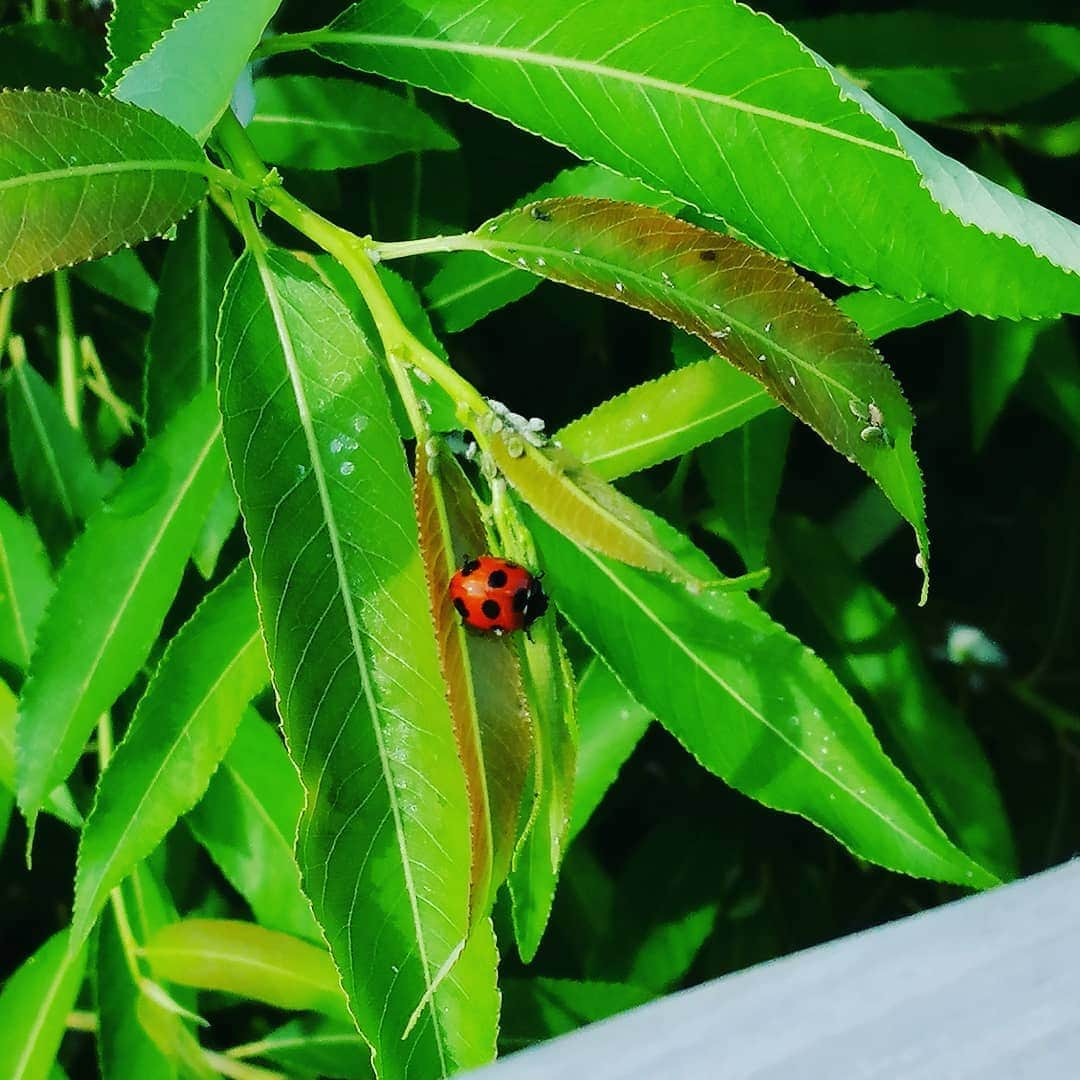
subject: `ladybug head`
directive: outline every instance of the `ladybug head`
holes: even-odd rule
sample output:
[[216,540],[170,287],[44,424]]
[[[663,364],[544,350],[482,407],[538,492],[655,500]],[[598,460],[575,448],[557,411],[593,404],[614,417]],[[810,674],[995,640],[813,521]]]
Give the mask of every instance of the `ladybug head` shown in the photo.
[[549,604],[548,597],[544,592],[539,575],[532,578],[529,584],[523,612],[523,626],[526,630],[547,611]]

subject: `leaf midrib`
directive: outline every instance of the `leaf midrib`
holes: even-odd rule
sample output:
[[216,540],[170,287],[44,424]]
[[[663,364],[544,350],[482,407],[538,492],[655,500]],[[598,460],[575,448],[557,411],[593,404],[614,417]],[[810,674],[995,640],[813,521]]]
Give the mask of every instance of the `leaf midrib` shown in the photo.
[[75,520],[75,514],[73,505],[53,447],[47,436],[42,418],[31,386],[27,379],[23,364],[15,364],[14,369],[31,422],[40,444],[48,467],[53,476],[65,515],[72,524]]
[[21,608],[12,573],[6,545],[4,538],[0,535],[0,569],[3,579],[6,583],[6,592],[10,599],[10,605],[18,638],[22,647],[23,663],[27,663],[30,653],[29,641],[25,629]]
[[480,58],[556,70],[567,70],[698,100],[820,134],[907,161],[907,155],[900,149],[840,131],[827,125],[745,102],[733,97],[608,65],[549,53],[533,52],[528,49],[417,37],[329,30],[311,36],[312,45],[365,45],[476,56]]
[[20,187],[77,178],[120,174],[132,172],[179,172],[206,177],[206,166],[200,163],[178,159],[146,159],[99,163],[26,173],[0,180],[0,191],[12,190]]
[[693,664],[776,737],[807,763],[825,779],[839,788],[881,821],[884,826],[909,841],[939,863],[945,862],[942,857],[906,831],[829,772],[823,770],[820,764],[774,725],[748,702],[715,671],[698,657],[633,591],[627,588],[607,566],[586,549],[581,549],[583,554],[628,598],[630,603],[644,614]]

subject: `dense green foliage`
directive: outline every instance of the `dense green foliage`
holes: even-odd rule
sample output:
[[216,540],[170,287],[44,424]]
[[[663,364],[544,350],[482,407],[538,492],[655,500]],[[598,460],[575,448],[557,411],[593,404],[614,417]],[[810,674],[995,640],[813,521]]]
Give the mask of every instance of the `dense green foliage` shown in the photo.
[[[802,0],[775,0],[763,14],[729,0],[500,0],[118,1],[0,4],[0,590],[0,870],[6,887],[0,952],[2,1076],[441,1078],[688,985],[1050,865],[1075,850],[1077,561],[1080,554],[1080,228],[1064,215],[1080,179],[1080,36],[1065,0],[971,15],[942,0],[887,14],[840,0],[826,18]],[[485,550],[541,571],[552,609],[525,634],[485,637],[463,626],[446,593],[460,559]]]

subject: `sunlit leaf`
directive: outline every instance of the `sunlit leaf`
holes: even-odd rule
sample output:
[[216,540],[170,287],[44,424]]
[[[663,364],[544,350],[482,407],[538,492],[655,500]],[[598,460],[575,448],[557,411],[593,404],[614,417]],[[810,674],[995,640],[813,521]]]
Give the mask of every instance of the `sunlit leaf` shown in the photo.
[[850,293],[837,300],[837,306],[854,321],[868,338],[875,340],[897,330],[915,327],[951,314],[953,310],[933,299],[906,301],[869,289]]
[[165,231],[194,205],[206,189],[204,157],[192,139],[162,118],[117,101],[69,92],[0,91],[0,289],[33,278],[50,270],[97,257]]
[[32,523],[19,515],[4,501],[0,499],[0,658],[22,669],[26,668],[32,651],[38,626],[53,590],[50,569],[39,538]]
[[209,595],[168,646],[107,769],[100,778],[95,803],[80,840],[72,931],[77,939],[88,932],[111,890],[160,843],[174,823],[201,798],[234,736],[247,702],[269,682],[249,565],[246,561]]
[[709,503],[699,519],[703,527],[732,543],[747,570],[761,569],[766,563],[766,544],[785,463],[791,426],[790,418],[784,412],[774,411],[744,424],[741,428],[701,449],[697,456],[709,496]]
[[762,413],[775,408],[776,403],[757,381],[716,356],[684,367],[633,388],[606,401],[559,431],[555,437],[604,479],[615,479],[668,460],[740,427]]
[[584,827],[617,777],[619,771],[645,733],[652,718],[649,712],[632,698],[602,661],[595,657],[584,670],[578,682],[576,698],[576,717],[579,734],[573,805],[569,834],[571,840]]
[[204,0],[166,29],[148,50],[126,68],[110,90],[114,97],[160,114],[203,143],[231,100],[235,83],[281,0],[250,0],[240,5],[227,0]]
[[320,942],[321,935],[302,890],[293,845],[305,795],[279,736],[252,708],[245,713],[232,743],[202,800],[187,816],[189,826],[233,886],[248,902],[261,926]]
[[[948,840],[913,787],[886,757],[862,714],[827,667],[742,594],[707,592],[695,595],[665,578],[622,566],[568,542],[535,515],[528,514],[558,607],[634,696],[705,766],[736,788],[768,806],[806,816],[864,858],[909,874],[985,888],[997,880],[955,848]],[[694,564],[704,558],[669,528],[656,524],[681,557]]]
[[142,666],[159,632],[204,516],[206,502],[220,483],[224,469],[220,423],[210,387],[178,415],[162,435],[149,443],[107,504],[95,514],[68,557],[57,580],[57,590],[45,614],[21,698],[16,743],[20,807],[31,825],[45,795],[71,772],[97,719],[109,708]]
[[147,53],[171,25],[195,6],[198,0],[114,0],[107,28],[107,41],[109,53],[108,70],[104,80],[104,90],[110,91],[124,71]]
[[54,392],[35,370],[26,363],[16,363],[12,368],[6,390],[8,423],[12,460],[23,498],[53,554],[60,554],[74,538],[81,524],[99,505],[102,492],[102,485],[82,434],[72,428]]
[[756,244],[820,273],[912,300],[927,294],[955,307],[981,314],[1035,317],[1080,310],[1080,227],[991,183],[942,154],[769,18],[731,0],[660,8],[654,3],[587,0],[568,9],[562,0],[537,0],[524,9],[514,0],[484,0],[463,13],[457,0],[430,0],[406,7],[391,0],[363,0],[304,42],[329,59],[466,100],[568,148],[718,216]]
[[299,75],[262,78],[255,82],[255,112],[247,130],[263,158],[271,163],[303,169],[337,169],[368,165],[407,152],[456,149],[457,141],[451,134],[412,102],[386,89],[344,79]]
[[65,1030],[67,1014],[73,1006],[81,984],[86,963],[86,947],[68,951],[68,931],[62,931],[51,938],[7,980],[0,995],[0,1015],[3,1019],[5,1035],[0,1042],[0,1075],[11,1080],[45,1080],[48,1076]]
[[185,986],[222,991],[287,1009],[317,1011],[346,1021],[349,1015],[335,967],[325,949],[255,924],[229,920],[189,919],[160,928],[141,950],[158,978]]
[[674,578],[687,580],[686,572],[670,555],[655,536],[652,525],[636,504],[554,443],[542,449],[536,448],[519,433],[499,431],[490,441],[492,456],[500,471],[521,496],[550,524],[575,541],[628,564],[663,572]]
[[792,32],[831,62],[841,67],[886,106],[914,120],[931,121],[962,114],[1002,115],[1020,105],[1033,102],[1080,79],[1080,28],[1043,22],[958,17],[939,12],[899,11],[831,15],[825,18],[798,20],[788,25]]
[[[514,266],[496,266],[476,252],[458,251],[443,257],[439,270],[423,290],[428,310],[438,317],[446,331],[455,332],[465,329],[490,313],[528,295],[540,285],[540,279]],[[516,206],[552,197],[575,195],[607,198],[658,207],[674,212],[680,205],[679,201],[626,177],[599,166],[588,165],[565,170],[552,180],[519,199]]]
[[646,310],[691,332],[763,386],[774,399],[817,431],[830,445],[862,467],[878,483],[915,530],[925,574],[928,552],[921,476],[911,443],[913,418],[899,385],[872,346],[815,288],[784,264],[734,239],[703,230],[654,210],[606,201],[568,198],[543,202],[496,218],[473,234],[476,245],[503,261],[517,261],[536,273]]
[[785,518],[779,526],[786,571],[821,621],[838,652],[829,658],[833,669],[867,694],[883,736],[898,752],[898,759],[917,783],[942,825],[967,853],[1006,880],[1016,874],[1016,857],[1009,823],[988,759],[968,725],[932,679],[914,636],[891,603],[863,579],[828,534],[803,518]]
[[230,277],[219,329],[220,391],[230,463],[250,540],[264,632],[287,743],[308,796],[296,846],[304,886],[342,976],[353,1013],[385,1076],[423,1076],[490,1060],[497,1009],[493,945],[478,928],[447,976],[468,927],[468,814],[465,786],[441,679],[405,458],[374,357],[340,300],[309,268],[285,253],[257,248],[242,258]]

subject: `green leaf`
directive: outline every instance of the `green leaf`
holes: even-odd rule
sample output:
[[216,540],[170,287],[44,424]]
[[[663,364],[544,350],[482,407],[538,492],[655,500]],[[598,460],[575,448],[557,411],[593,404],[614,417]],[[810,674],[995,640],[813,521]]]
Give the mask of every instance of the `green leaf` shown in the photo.
[[138,1077],[142,1080],[174,1080],[177,1074],[176,1066],[168,1060],[143,1028],[138,1016],[138,1006],[141,992],[131,975],[113,910],[103,914],[97,941],[95,979],[95,995],[98,1018],[97,1043],[101,1075],[105,1077]]
[[96,721],[135,677],[158,635],[205,514],[206,503],[221,481],[224,468],[219,419],[209,387],[156,439],[149,443],[107,504],[97,512],[67,558],[58,579],[57,590],[45,614],[21,699],[16,741],[19,805],[31,826],[45,795],[71,772]]
[[[460,251],[444,256],[439,270],[423,290],[428,311],[439,318],[445,330],[455,332],[465,329],[492,312],[528,295],[542,283],[536,276],[512,266],[496,266],[476,252]],[[514,205],[521,206],[541,199],[571,195],[599,197],[659,207],[674,212],[680,205],[679,201],[661,194],[637,181],[629,179],[599,166],[589,165],[564,170],[549,182],[519,199]]]
[[12,460],[24,500],[54,555],[62,553],[74,538],[82,523],[100,504],[103,486],[81,433],[72,428],[54,392],[36,371],[26,363],[15,363],[6,390],[8,423]]
[[1060,427],[1076,446],[1080,448],[1080,356],[1073,341],[1068,320],[1062,320],[1049,326],[1036,344],[1037,355],[1024,384],[1025,395],[1031,403]]
[[[740,791],[773,808],[800,814],[829,832],[859,856],[904,873],[978,887],[993,885],[997,880],[950,844],[916,791],[886,757],[861,712],[828,669],[742,593],[707,592],[696,595],[662,577],[620,565],[570,543],[533,514],[528,515],[558,607],[633,695],[706,767]],[[656,525],[693,570],[703,557],[674,532]]]
[[112,254],[94,262],[83,264],[76,268],[75,275],[82,281],[98,292],[115,300],[143,314],[149,314],[153,311],[158,295],[158,286],[144,266],[136,253],[131,248],[122,248]]
[[577,735],[573,675],[553,617],[532,624],[530,637],[518,641],[522,662],[525,694],[536,747],[533,763],[535,797],[527,832],[515,853],[509,881],[514,932],[520,956],[525,963],[533,961],[549,919],[560,869],[568,845],[576,762]]
[[110,891],[159,844],[177,820],[200,800],[231,742],[246,705],[269,681],[249,565],[246,561],[209,595],[169,644],[107,769],[99,780],[95,803],[80,840],[72,930],[77,941],[88,934]]
[[386,89],[344,79],[297,75],[257,79],[255,86],[255,111],[247,130],[263,158],[275,164],[301,169],[320,170],[359,167],[388,159],[399,154],[433,150],[454,150],[459,145],[453,135],[412,102]]
[[50,568],[33,524],[19,515],[4,501],[0,499],[0,658],[23,670],[28,665],[38,626],[53,591]]
[[468,926],[468,812],[465,786],[440,675],[406,462],[373,355],[340,301],[305,264],[282,252],[256,249],[241,258],[230,278],[219,328],[220,391],[230,463],[251,545],[262,622],[288,748],[308,796],[296,846],[305,889],[334,956],[360,1030],[373,1045],[381,1076],[429,1076],[488,1061],[493,1051],[496,1001],[493,945],[478,928],[446,977]]
[[976,450],[981,448],[1026,370],[1040,336],[1046,327],[1041,323],[1028,320],[1015,323],[1001,323],[975,319],[968,320],[970,385],[972,420],[972,440]]
[[104,59],[104,51],[100,38],[84,29],[62,23],[49,21],[6,26],[0,29],[0,82],[6,87],[17,89],[28,88],[38,90],[61,87],[73,90],[93,90],[96,86]]
[[195,142],[159,117],[116,101],[68,92],[0,91],[0,289],[61,267],[100,256],[164,232],[197,202],[206,190],[206,161]]
[[200,803],[186,816],[189,826],[231,884],[247,900],[261,926],[321,942],[321,934],[302,889],[293,847],[305,795],[278,733],[252,709],[246,711],[232,743]]
[[517,0],[485,0],[463,14],[457,0],[433,0],[405,7],[392,0],[364,0],[307,40],[319,54],[357,69],[399,79],[468,101],[569,149],[719,216],[751,241],[812,270],[909,299],[927,295],[976,314],[1037,317],[1080,310],[1080,230],[1071,222],[995,186],[941,154],[770,19],[730,0],[660,9],[653,3],[589,0],[568,10],[562,0],[538,0],[523,11]]
[[249,0],[241,5],[228,0],[204,0],[157,37],[149,51],[125,69],[110,92],[115,98],[158,113],[203,143],[229,104],[237,80],[281,0]]
[[784,518],[778,526],[785,570],[822,623],[839,653],[830,665],[851,684],[860,688],[872,703],[881,732],[898,751],[898,759],[916,782],[947,832],[972,857],[1005,880],[1016,875],[1016,857],[1009,824],[989,762],[965,720],[934,683],[912,631],[884,596],[859,576],[858,571],[824,530],[801,518]]
[[338,1019],[348,1020],[346,1001],[333,962],[325,949],[255,924],[229,920],[188,919],[161,927],[141,950],[158,978],[184,986],[230,993],[285,1009],[317,1011]]
[[936,301],[926,298],[914,301],[905,301],[874,290],[864,290],[850,293],[837,300],[837,306],[856,323],[867,337],[874,340],[900,329],[915,327],[951,314],[953,310]]
[[680,368],[609,399],[559,431],[555,438],[604,479],[616,479],[678,456],[739,427],[777,405],[757,381],[716,356]]
[[790,417],[781,412],[772,412],[750,421],[737,430],[701,449],[697,458],[705,479],[710,503],[699,519],[704,527],[733,544],[748,572],[759,569],[766,564],[766,546],[786,458],[791,427]]
[[83,977],[86,961],[86,948],[68,951],[68,931],[62,931],[52,937],[8,979],[0,993],[0,1015],[3,1019],[5,1035],[0,1042],[0,1074],[9,1080],[44,1080],[48,1077],[65,1030],[67,1015],[74,1005]]
[[506,979],[503,987],[506,1017],[499,1040],[509,1051],[547,1040],[646,1003],[655,996],[650,990],[621,983],[585,982],[573,980],[538,977],[529,979]]
[[526,501],[550,524],[578,543],[629,564],[663,572],[674,578],[686,580],[685,571],[670,555],[656,537],[649,520],[635,503],[583,465],[555,443],[542,449],[533,445],[526,432],[507,430],[501,417],[493,413],[482,418],[492,436],[488,445],[493,461],[506,479]]
[[226,478],[211,501],[203,526],[192,553],[192,561],[204,579],[209,580],[214,576],[222,550],[236,527],[239,519],[239,506],[230,480]]
[[651,714],[634,700],[600,659],[593,657],[578,680],[576,699],[576,717],[579,733],[573,804],[568,843],[583,829],[617,777],[619,771],[642,738],[652,719]]
[[[329,1078],[336,1080],[369,1080],[373,1075],[370,1063],[370,1049],[351,1025],[323,1017],[310,1016],[293,1020],[254,1043],[242,1048],[245,1057],[258,1055],[288,1070],[290,1076]],[[239,1056],[235,1050],[229,1056]]]
[[[473,233],[473,243],[499,260],[517,262],[536,273],[643,309],[692,333],[766,388],[770,396],[817,431],[836,450],[860,465],[882,489],[915,530],[924,570],[924,600],[929,556],[921,476],[911,443],[913,418],[899,385],[872,346],[815,288],[784,264],[729,237],[703,230],[655,210],[599,200],[569,198],[548,201],[502,215]],[[651,433],[644,421],[641,435]]]
[[[13,794],[16,790],[15,753],[15,740],[17,701],[6,683],[0,680],[0,788]],[[66,823],[76,828],[82,826],[82,818],[66,785],[61,784],[51,793],[46,801],[44,809]]]
[[[713,825],[672,817],[653,828],[629,855],[613,886],[620,901],[598,949],[601,958],[590,966],[600,971],[604,979],[615,979],[662,994],[684,978],[712,931],[721,904],[727,901],[731,882],[739,870],[739,844]],[[656,881],[664,881],[663,889],[655,888]],[[707,859],[702,858],[703,847],[709,851]]]
[[115,0],[107,28],[109,61],[103,89],[110,93],[123,72],[151,50],[154,45],[171,26],[197,4],[200,0]]
[[219,216],[204,202],[179,226],[176,239],[168,248],[161,274],[161,285],[147,344],[147,364],[144,386],[144,414],[148,430],[156,434],[176,411],[213,379],[216,347],[214,332],[227,277],[234,261],[227,234]]
[[909,10],[866,14],[842,14],[790,23],[789,29],[812,48],[843,69],[865,89],[890,108],[914,120],[932,121],[963,114],[1001,115],[1021,105],[1038,100],[1080,79],[1080,28],[1039,22],[961,18],[942,13]]

